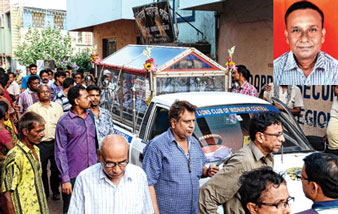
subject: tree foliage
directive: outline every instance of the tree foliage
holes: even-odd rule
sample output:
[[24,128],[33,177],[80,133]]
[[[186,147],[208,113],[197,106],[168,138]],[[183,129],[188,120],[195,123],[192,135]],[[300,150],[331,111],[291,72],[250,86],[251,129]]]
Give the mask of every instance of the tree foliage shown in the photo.
[[71,38],[69,34],[63,35],[60,30],[50,28],[43,30],[33,29],[29,29],[25,36],[25,40],[22,44],[18,46],[17,51],[14,52],[15,56],[23,65],[28,66],[29,64],[36,63],[36,60],[54,60],[57,66],[61,65],[62,61],[66,59],[71,56],[73,49],[71,45]]

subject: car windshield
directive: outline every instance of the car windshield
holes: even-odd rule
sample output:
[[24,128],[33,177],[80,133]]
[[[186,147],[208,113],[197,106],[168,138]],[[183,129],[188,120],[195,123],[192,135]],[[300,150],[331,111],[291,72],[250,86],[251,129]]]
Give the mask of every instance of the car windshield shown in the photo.
[[[280,112],[279,110],[270,105],[238,105],[234,106],[224,106],[196,109],[196,126],[194,136],[198,139],[209,162],[211,162],[224,159],[233,153],[237,152],[240,149],[250,143],[249,131],[249,122],[250,118],[254,113],[268,111]],[[278,153],[287,153],[305,151],[311,150],[311,147],[305,141],[300,138],[298,133],[293,126],[289,124],[288,120],[282,119],[283,133],[284,133],[285,141],[282,148]]]

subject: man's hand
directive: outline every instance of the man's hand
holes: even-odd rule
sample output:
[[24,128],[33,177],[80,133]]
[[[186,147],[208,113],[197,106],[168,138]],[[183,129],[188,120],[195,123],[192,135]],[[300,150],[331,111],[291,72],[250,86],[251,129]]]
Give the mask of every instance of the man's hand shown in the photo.
[[207,170],[207,176],[211,177],[215,175],[219,170],[219,167],[218,166],[210,165],[208,169]]
[[272,86],[268,84],[264,86],[263,89],[264,90],[268,92],[271,91],[272,87]]
[[14,205],[13,205],[11,197],[12,191],[8,191],[3,194],[5,203],[5,208],[6,208],[5,210],[7,214],[15,214],[15,212]]
[[62,186],[62,192],[66,194],[70,194],[68,195],[72,194],[72,184],[69,182],[65,182],[67,183],[63,183]]

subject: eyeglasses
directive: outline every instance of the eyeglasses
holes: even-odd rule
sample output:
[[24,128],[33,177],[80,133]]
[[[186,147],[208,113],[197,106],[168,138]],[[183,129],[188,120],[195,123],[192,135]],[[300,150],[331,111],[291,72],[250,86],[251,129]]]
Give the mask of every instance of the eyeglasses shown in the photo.
[[264,135],[273,136],[278,137],[276,138],[283,136],[284,133],[282,132],[277,134],[267,133],[263,132]]
[[286,208],[287,206],[291,206],[289,205],[294,202],[295,198],[293,197],[288,197],[285,202],[281,202],[283,201],[276,203],[268,203],[258,202],[254,204],[257,204],[259,206],[263,205],[268,206],[273,206],[277,208],[277,209]]
[[102,155],[101,156],[102,158],[104,163],[103,164],[105,167],[109,168],[113,168],[117,166],[122,167],[126,167],[128,163],[128,161],[126,160],[121,162],[115,163],[117,162],[111,162],[107,163]]
[[297,180],[305,180],[309,181],[309,179],[304,177],[304,176],[299,175],[297,174],[296,176]]

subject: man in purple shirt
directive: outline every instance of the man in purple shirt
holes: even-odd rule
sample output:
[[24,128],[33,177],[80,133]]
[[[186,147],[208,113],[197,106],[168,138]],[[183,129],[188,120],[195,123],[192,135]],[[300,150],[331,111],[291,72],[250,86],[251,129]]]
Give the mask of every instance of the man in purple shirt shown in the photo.
[[39,77],[35,75],[31,75],[28,79],[27,85],[28,87],[24,92],[19,95],[17,103],[15,107],[17,111],[18,115],[18,117],[21,117],[22,114],[25,113],[29,106],[30,106],[39,101],[39,98],[37,94],[37,88],[40,83],[40,79]]
[[55,148],[55,156],[56,164],[60,172],[62,186],[63,208],[63,212],[67,213],[72,192],[76,177],[83,170],[96,163],[97,163],[95,132],[95,125],[92,118],[87,111],[90,105],[90,100],[86,90],[82,85],[78,85],[71,88],[68,93],[68,98],[72,108],[69,112],[65,113],[59,120],[56,127]]

